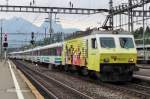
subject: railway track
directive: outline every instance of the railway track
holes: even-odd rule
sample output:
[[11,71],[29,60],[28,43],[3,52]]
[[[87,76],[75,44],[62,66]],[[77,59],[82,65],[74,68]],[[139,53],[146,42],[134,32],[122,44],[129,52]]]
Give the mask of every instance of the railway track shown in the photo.
[[137,93],[135,94],[143,99],[150,99],[150,87],[138,84],[132,83],[128,83],[130,84],[127,84],[123,87],[126,88],[130,89],[131,90],[129,91],[134,93],[132,94]]
[[[45,71],[47,71],[45,74],[46,75],[49,77],[53,76],[55,76],[53,75],[58,73],[60,76],[61,74],[64,75],[64,74],[69,76],[70,76],[71,78],[78,78],[79,81],[80,79],[82,83],[83,79],[85,82],[88,82],[94,85],[95,86],[91,86],[91,88],[95,89],[102,86],[108,88],[112,90],[121,92],[125,94],[128,94],[134,97],[139,97],[136,99],[140,98],[138,99],[150,99],[150,88],[147,84],[147,86],[143,85],[145,84],[141,85],[140,83],[133,82],[129,83],[118,84],[114,83],[116,84],[112,83],[103,83],[103,82],[92,79],[85,78],[81,76],[76,75],[74,76],[71,75],[71,76],[70,75],[70,72],[69,75],[68,74],[68,73],[65,73],[61,72],[61,73],[57,71],[53,73],[48,71],[47,70],[48,69],[43,69],[43,71],[40,67],[38,71],[40,72],[44,72],[42,73],[43,75]],[[91,96],[84,98],[85,99],[90,99],[94,97],[89,97]],[[70,94],[71,97],[69,98],[67,99],[75,99],[73,98],[70,98],[75,96],[71,95]],[[65,81],[62,83],[67,85],[66,81]],[[99,98],[96,99],[104,99],[104,97],[102,98],[99,97]],[[69,93],[67,91],[67,95],[69,95]],[[85,92],[87,91],[83,91],[81,92]],[[47,79],[46,77],[45,81]],[[80,99],[80,98],[81,97],[77,98]],[[132,98],[127,98],[129,99],[130,99]],[[80,95],[82,96],[81,93]],[[122,98],[125,99],[126,99],[126,98]],[[49,80],[48,82],[50,82]],[[90,94],[89,92],[88,96],[89,94]],[[106,97],[105,99],[107,99]]]
[[132,83],[134,82],[122,83],[104,83],[100,81],[97,81],[89,79],[83,79],[85,80],[92,83],[103,86],[110,89],[121,92],[125,94],[127,94],[137,97],[137,99],[150,99],[150,85],[146,85],[146,86],[139,83],[139,84],[134,83],[136,82]]
[[[142,81],[139,83],[135,82],[137,81],[132,82],[120,83],[103,83],[103,82],[91,79],[86,79],[79,77],[79,78],[83,79],[92,83],[96,83],[95,84],[103,86],[109,88],[113,90],[117,90],[122,92],[126,94],[129,94],[133,96],[138,97],[141,99],[150,99],[150,84],[145,85],[141,83]],[[145,81],[143,81],[143,83],[148,83]]]
[[139,85],[139,84],[128,83],[126,84],[121,85],[117,85],[111,84],[112,85],[108,84],[104,84],[104,86],[106,86],[115,90],[121,91],[121,92],[130,94],[131,95],[138,97],[141,99],[150,99],[150,88],[146,86]]
[[14,61],[15,65],[16,63],[17,68],[19,68],[33,83],[44,96],[47,99],[93,99],[93,97],[88,96],[88,95],[77,90],[63,83],[62,83],[59,81],[51,77],[46,76],[39,72],[32,69],[17,61]]
[[[130,82],[120,83],[103,83],[103,82],[92,79],[85,79],[81,77],[78,77],[82,79],[83,79],[92,83],[96,83],[95,84],[103,86],[109,88],[113,90],[117,90],[122,92],[128,94],[138,97],[141,99],[150,99],[150,82],[149,81],[141,80],[139,80],[141,81],[137,83],[137,81]],[[147,84],[148,82],[149,84]]]

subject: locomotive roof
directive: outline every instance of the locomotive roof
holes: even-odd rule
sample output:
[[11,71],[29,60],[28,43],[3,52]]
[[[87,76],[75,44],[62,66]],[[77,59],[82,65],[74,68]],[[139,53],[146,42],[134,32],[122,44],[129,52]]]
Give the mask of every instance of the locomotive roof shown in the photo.
[[114,31],[110,30],[112,31],[108,30],[88,30],[86,31],[78,31],[74,33],[66,38],[64,39],[66,40],[75,38],[82,37],[90,35],[101,34],[105,35],[106,34],[107,35],[112,34],[116,35],[114,34],[119,35],[133,35],[131,33],[123,30],[112,30]]

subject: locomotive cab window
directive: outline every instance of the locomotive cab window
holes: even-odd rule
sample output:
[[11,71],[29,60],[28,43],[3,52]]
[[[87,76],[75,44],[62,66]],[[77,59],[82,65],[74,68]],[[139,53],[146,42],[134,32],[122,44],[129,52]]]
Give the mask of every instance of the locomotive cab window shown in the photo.
[[133,39],[132,38],[122,37],[120,39],[119,37],[120,45],[122,48],[134,48]]
[[115,42],[113,37],[100,37],[100,43],[102,48],[115,48]]
[[91,43],[92,46],[90,46],[94,49],[98,48],[97,47],[97,42],[96,38],[92,38],[91,41],[92,45]]

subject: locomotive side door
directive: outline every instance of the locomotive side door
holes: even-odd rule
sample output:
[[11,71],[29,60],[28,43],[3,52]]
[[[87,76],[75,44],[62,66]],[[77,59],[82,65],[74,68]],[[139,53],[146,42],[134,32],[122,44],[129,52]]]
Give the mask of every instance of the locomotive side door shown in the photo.
[[99,56],[98,49],[98,45],[96,37],[92,37],[88,39],[88,68],[91,70],[98,71],[99,69]]

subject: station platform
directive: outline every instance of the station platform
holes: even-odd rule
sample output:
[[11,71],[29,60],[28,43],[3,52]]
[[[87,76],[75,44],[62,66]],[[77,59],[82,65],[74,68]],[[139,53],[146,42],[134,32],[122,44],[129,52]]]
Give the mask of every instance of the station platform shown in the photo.
[[33,93],[33,89],[30,88],[32,87],[28,86],[30,85],[26,83],[25,78],[22,77],[25,77],[16,67],[10,60],[6,61],[2,60],[4,61],[0,61],[0,99],[37,99],[37,96]]
[[139,71],[134,72],[134,73],[133,77],[141,79],[150,81],[150,65],[146,64],[148,65],[145,64],[141,65],[143,64],[139,64],[138,67],[139,67]]
[[150,69],[150,64],[137,64],[136,66],[140,68],[146,69]]

